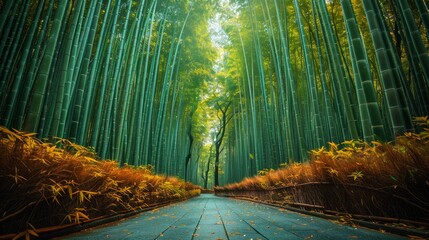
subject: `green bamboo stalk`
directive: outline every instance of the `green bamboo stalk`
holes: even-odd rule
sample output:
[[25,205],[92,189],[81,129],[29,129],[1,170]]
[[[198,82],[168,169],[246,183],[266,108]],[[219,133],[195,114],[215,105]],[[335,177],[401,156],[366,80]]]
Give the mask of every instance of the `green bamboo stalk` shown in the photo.
[[429,57],[428,52],[423,42],[422,38],[421,33],[414,19],[412,11],[407,1],[403,0],[398,0],[397,4],[402,15],[404,23],[403,29],[409,33],[411,42],[407,44],[411,45],[407,48],[414,48],[416,53],[419,61],[418,65],[421,66],[421,72],[423,72],[424,78],[426,80],[426,84],[429,85],[429,68],[425,66],[429,66]]
[[[102,114],[105,109],[105,98],[107,98],[106,93],[107,86],[110,84],[108,74],[109,74],[114,37],[117,28],[113,26],[116,24],[115,19],[117,15],[118,7],[112,10],[113,18],[111,18],[110,14],[111,4],[110,0],[104,11],[105,15],[103,21],[102,28],[100,34],[99,42],[97,45],[97,50],[95,58],[97,58],[100,66],[99,68],[92,67],[91,77],[97,77],[98,86],[96,89],[96,93],[94,93],[94,103],[91,118],[92,119],[91,124],[91,136],[89,140],[89,145],[99,149],[98,141],[102,131]],[[110,39],[107,41],[104,39]]]
[[118,45],[116,40],[117,36],[116,30],[117,30],[116,24],[119,17],[119,13],[120,7],[116,4],[113,17],[111,27],[111,31],[116,33],[110,35],[109,45],[105,59],[106,63],[108,63],[110,67],[104,69],[103,78],[101,86],[100,93],[98,94],[99,102],[102,106],[102,109],[96,111],[100,114],[95,120],[100,127],[99,134],[96,134],[98,141],[95,146],[98,150],[103,158],[111,157],[111,151],[107,150],[111,148],[111,137],[114,133],[112,127],[112,115],[113,97],[115,97],[111,95],[117,94],[115,90],[117,87],[116,79],[113,78],[114,73],[114,69],[113,65],[112,60],[117,58],[116,51]]
[[335,142],[340,142],[337,135],[336,126],[339,126],[338,122],[334,116],[334,113],[332,108],[331,97],[328,88],[326,76],[326,70],[323,58],[322,49],[322,45],[320,41],[319,33],[319,29],[316,16],[317,11],[316,6],[316,1],[318,0],[313,0],[311,3],[313,21],[315,25],[315,38],[317,49],[318,55],[321,86],[323,94],[325,114],[325,119],[327,119],[327,125],[328,131],[325,131],[325,135],[328,136],[325,140],[327,143],[328,141]]
[[61,81],[65,81],[64,86],[64,92],[62,102],[61,110],[61,114],[57,131],[59,136],[61,136],[65,138],[69,137],[71,122],[72,115],[71,110],[72,103],[74,102],[74,91],[76,82],[75,73],[77,70],[78,58],[78,54],[80,46],[80,42],[81,36],[83,32],[82,28],[83,20],[85,19],[84,15],[86,6],[86,2],[84,1],[79,12],[80,15],[77,20],[77,24],[75,33],[73,37],[72,50],[71,48],[70,59],[68,65],[64,66],[61,73],[65,75],[65,79],[61,79]]
[[354,116],[355,114],[353,110],[352,106],[347,89],[346,83],[350,81],[345,73],[343,62],[341,60],[342,58],[339,51],[337,41],[329,19],[329,15],[327,11],[326,3],[323,1],[319,1],[321,2],[317,2],[319,15],[326,40],[326,45],[328,48],[330,59],[331,69],[333,72],[333,77],[332,79],[335,93],[339,98],[341,102],[341,109],[340,117],[345,118],[340,121],[344,124],[342,129],[343,135],[341,140],[348,139],[357,139],[359,138],[357,126],[357,122]]
[[[265,0],[265,8],[267,11],[266,18],[268,19],[269,27],[270,31],[268,33],[269,39],[269,43],[271,55],[275,71],[276,78],[278,86],[278,93],[276,98],[274,87],[271,83],[271,94],[272,98],[271,101],[274,105],[273,118],[276,125],[280,130],[285,126],[281,123],[280,119],[287,119],[286,116],[285,104],[283,104],[285,101],[285,90],[283,79],[280,53],[278,49],[278,43],[276,40],[274,32],[275,28],[274,27],[273,22],[267,0]],[[278,142],[277,150],[279,154],[278,159],[288,159],[288,154],[292,151],[287,146],[289,141],[285,141],[286,137],[286,131],[277,131],[276,142]],[[274,16],[278,16],[277,14]]]
[[[286,120],[286,124],[285,128],[288,133],[285,141],[289,144],[288,150],[289,148],[288,158],[292,161],[301,161],[304,157],[306,155],[304,146],[304,141],[301,124],[301,114],[300,109],[298,105],[298,101],[294,79],[292,75],[293,70],[292,69],[289,50],[289,41],[286,34],[284,33],[285,29],[288,29],[288,24],[283,24],[282,19],[280,13],[280,9],[276,1],[274,1],[278,25],[280,41],[280,47],[282,55],[283,66],[283,70],[285,73],[284,80],[285,78],[286,97],[285,102],[281,103],[285,105]],[[286,8],[283,13],[287,14]]]
[[427,4],[428,3],[423,0],[416,0],[415,3],[420,14],[422,19],[422,23],[423,23],[426,29],[426,36],[428,40],[429,38],[429,10]]
[[[146,53],[144,57],[142,57],[141,62],[139,75],[140,75],[139,79],[142,79],[140,87],[138,88],[140,96],[141,96],[144,92],[146,96],[150,94],[148,93],[149,87],[149,82],[148,78],[149,74],[149,67],[151,47],[151,42],[153,30],[156,5],[159,1],[152,1],[152,2],[147,15],[147,21],[145,24],[145,29],[150,25],[148,32],[144,31],[143,30],[143,34],[147,34],[149,36],[143,45],[146,46]],[[134,155],[138,165],[147,164],[147,159],[142,158],[143,155],[142,150],[144,131],[143,127],[144,125],[144,120],[143,116],[145,113],[145,101],[146,97],[143,97],[136,96],[136,99],[138,99],[138,103],[137,116],[132,118],[137,120],[136,135],[136,141]]]
[[23,88],[23,86],[25,83],[24,75],[26,67],[26,64],[28,64],[28,59],[30,55],[30,50],[33,43],[33,40],[35,36],[37,26],[39,25],[40,18],[44,5],[44,0],[39,2],[39,3],[30,28],[29,33],[25,40],[25,43],[22,44],[24,49],[20,59],[18,68],[12,88],[7,98],[6,103],[5,109],[2,114],[1,120],[1,124],[8,127],[12,126],[12,120],[17,108],[19,107],[17,103],[19,102],[18,96],[18,91]]
[[248,101],[245,103],[249,102],[250,114],[250,120],[248,119],[251,123],[249,127],[252,129],[252,139],[253,151],[255,162],[256,171],[259,170],[260,155],[259,148],[257,144],[258,134],[257,136],[257,131],[255,99],[255,92],[253,68],[253,61],[248,62],[248,59],[246,53],[245,47],[239,26],[237,26],[237,31],[240,39],[241,49],[244,61],[244,74],[243,78],[246,80],[243,82],[243,86],[247,86]]
[[[191,9],[187,14],[181,27],[181,29],[177,37],[177,43],[172,43],[170,47],[169,55],[167,59],[166,65],[167,67],[164,76],[158,114],[155,130],[154,141],[155,145],[153,145],[155,159],[159,160],[156,165],[162,171],[162,167],[165,162],[162,162],[160,156],[161,152],[160,150],[162,139],[162,133],[164,132],[166,117],[166,110],[167,104],[169,100],[169,93],[171,85],[171,81],[174,79],[173,76],[179,49],[181,41],[185,27],[190,15]],[[172,40],[176,37],[174,33]]]
[[58,35],[63,21],[63,17],[66,9],[68,5],[68,1],[62,1],[58,4],[52,24],[52,28],[47,43],[47,48],[45,53],[44,53],[42,62],[35,81],[31,97],[29,103],[29,111],[26,116],[24,122],[23,126],[23,130],[30,132],[36,132],[37,130],[40,119],[42,112],[43,102],[45,95],[45,91],[47,84],[49,72],[52,64],[52,60],[55,48],[60,37]]
[[[5,25],[4,23],[1,29],[2,31],[1,33],[3,37],[2,38],[0,42],[0,56],[5,56],[5,48],[6,44],[9,39],[10,33],[11,30],[13,25],[19,20],[15,18],[12,18],[17,21],[8,21],[7,21]],[[19,5],[16,1],[11,10],[10,8],[8,12],[7,9],[8,6],[4,6],[6,7],[4,13],[2,10],[2,14],[1,18],[9,16],[7,15],[14,16],[15,16]],[[5,83],[4,81],[0,81],[0,94],[3,90],[3,88]],[[7,52],[8,48],[6,48]]]
[[315,81],[315,76],[311,57],[309,51],[310,47],[307,41],[305,34],[304,25],[302,21],[301,11],[297,0],[294,0],[294,4],[297,21],[298,27],[301,43],[303,47],[304,57],[305,61],[304,61],[307,80],[310,90],[310,116],[313,116],[310,118],[311,128],[311,137],[315,139],[311,142],[315,142],[309,148],[317,148],[324,145],[324,141],[322,138],[323,135],[321,122],[321,118],[318,105],[318,95],[316,86]]
[[381,79],[384,90],[388,111],[389,119],[392,126],[392,133],[395,135],[405,132],[408,128],[406,118],[410,118],[410,116],[404,113],[401,103],[400,91],[403,91],[401,87],[397,85],[398,79],[397,73],[392,65],[388,50],[391,45],[387,42],[389,38],[381,25],[384,23],[379,19],[380,15],[376,9],[377,5],[370,1],[362,1],[367,19],[371,36],[373,41]]
[[417,115],[419,116],[427,114],[427,110],[429,106],[428,98],[427,97],[428,87],[426,87],[425,74],[423,74],[419,63],[420,62],[419,57],[420,53],[418,53],[416,48],[413,46],[412,41],[413,43],[411,32],[407,29],[407,25],[403,19],[405,18],[403,12],[403,11],[397,9],[402,8],[397,4],[391,4],[392,7],[397,14],[394,15],[397,16],[396,21],[401,23],[397,23],[396,26],[400,26],[398,31],[404,36],[401,38],[405,40],[400,42],[405,42],[404,47],[407,58],[409,62],[408,64],[410,69],[411,78],[408,82],[412,82],[413,92],[414,105],[413,109],[413,115]]
[[[29,11],[30,2],[26,0],[22,4],[21,9],[19,13],[20,18],[16,22],[15,26],[10,34],[10,38],[13,40],[9,46],[3,54],[3,58],[1,60],[0,73],[2,76],[2,82],[6,79],[10,79],[11,67],[12,69],[17,51],[18,44],[23,41],[21,39],[26,36],[23,32],[23,27]],[[0,83],[0,86],[4,86],[4,83]]]
[[[144,97],[141,96],[145,93],[146,79],[147,70],[150,46],[152,31],[149,32],[148,38],[144,37],[148,30],[149,26],[152,26],[153,22],[151,17],[155,0],[149,7],[143,23],[139,23],[139,25],[143,25],[143,28],[137,27],[138,32],[134,38],[139,40],[137,44],[143,49],[148,49],[145,54],[137,54],[137,59],[135,65],[136,82],[135,81],[132,99],[132,105],[130,108],[131,112],[130,119],[131,123],[129,129],[133,131],[128,134],[134,140],[128,144],[124,161],[130,164],[137,166],[142,165],[140,150],[141,152],[141,136],[142,112],[139,111],[144,109],[143,108],[142,104]],[[139,11],[139,16],[143,16],[144,12],[146,9],[143,3]],[[138,53],[140,49],[135,48],[134,52]],[[138,22],[143,21],[143,19],[139,19]]]
[[150,146],[153,140],[150,136],[152,136],[155,131],[152,126],[152,119],[154,112],[155,96],[155,92],[157,84],[156,79],[157,79],[159,63],[160,63],[161,52],[166,22],[166,17],[161,22],[159,27],[158,34],[159,37],[157,39],[154,51],[155,53],[151,62],[151,64],[148,81],[148,92],[145,105],[147,105],[148,110],[143,121],[144,121],[145,125],[143,134],[144,138],[143,149],[142,147],[144,159],[152,162],[147,162],[156,167],[157,162],[150,156],[153,156],[154,148]]
[[[95,93],[94,89],[98,83],[100,71],[99,72],[100,66],[99,61],[101,53],[101,47],[106,45],[104,44],[105,36],[105,26],[103,23],[100,31],[99,40],[96,44],[96,51],[93,59],[92,60],[93,63],[91,67],[88,66],[88,71],[89,75],[87,85],[86,93],[84,99],[83,98],[82,111],[80,121],[81,126],[85,126],[79,128],[80,130],[77,135],[81,139],[78,141],[82,144],[87,144],[92,132],[89,125],[90,116],[92,116],[93,109],[91,106],[95,105],[94,98],[95,100]],[[93,49],[93,44],[95,40],[96,31],[100,16],[102,3],[104,1],[98,0],[96,6],[89,36],[89,40],[87,45],[87,49]],[[110,8],[110,2],[109,0],[106,13]],[[88,60],[87,64],[89,64],[89,53],[87,56]],[[103,20],[104,23],[107,18],[106,16]]]
[[[124,140],[123,136],[124,132],[124,126],[126,119],[127,112],[129,103],[129,98],[130,92],[131,82],[134,76],[133,70],[134,70],[132,66],[135,65],[134,61],[135,55],[135,51],[132,50],[137,48],[137,41],[134,41],[134,45],[131,48],[131,58],[128,65],[131,65],[127,74],[125,75],[127,76],[122,89],[122,99],[114,101],[122,105],[122,109],[119,114],[117,130],[117,136],[116,141],[114,145],[113,152],[114,159],[117,159],[121,165],[125,163],[124,159],[120,158],[122,151],[122,144]],[[128,29],[129,18],[131,11],[132,4],[130,2],[125,24],[124,29]],[[141,21],[137,22],[137,33],[138,33]],[[133,31],[130,31],[130,36],[133,36]],[[140,8],[144,3],[144,1],[140,3]],[[125,31],[123,36],[128,36]],[[132,30],[136,30],[133,27]]]
[[17,129],[22,129],[23,124],[25,119],[25,113],[27,105],[35,79],[37,70],[40,63],[42,59],[39,55],[43,57],[46,47],[45,43],[42,47],[45,37],[45,33],[47,29],[48,23],[53,11],[53,2],[50,2],[42,25],[40,29],[40,33],[39,33],[37,42],[34,48],[33,54],[31,57],[31,62],[27,72],[24,79],[26,80],[23,91],[20,95],[19,99],[18,108],[15,116],[16,122],[12,125]]
[[357,22],[350,0],[342,0],[341,3],[343,10],[346,27],[347,31],[347,35],[350,47],[350,54],[352,57],[352,65],[354,72],[354,81],[356,86],[359,104],[363,132],[364,136],[363,137],[365,141],[370,142],[374,140],[380,140],[385,141],[387,140],[375,92],[370,70],[370,66],[359,28]]
[[59,132],[59,125],[60,123],[62,110],[64,102],[65,86],[65,81],[67,78],[69,62],[70,62],[73,41],[77,30],[77,22],[81,15],[81,11],[83,10],[83,1],[78,1],[75,6],[71,18],[70,29],[66,37],[64,45],[64,52],[63,56],[62,65],[59,70],[60,73],[57,81],[59,82],[58,89],[58,96],[55,102],[55,109],[49,133],[50,136],[57,136],[61,138],[64,136],[64,132]]
[[94,14],[97,3],[96,1],[92,1],[89,10],[88,14],[85,19],[85,23],[83,27],[84,33],[81,40],[79,42],[79,46],[81,46],[81,52],[78,57],[76,66],[79,68],[75,70],[75,74],[78,74],[78,78],[76,80],[76,85],[74,91],[75,96],[73,105],[72,110],[72,118],[68,137],[71,141],[76,142],[79,144],[84,144],[83,141],[84,136],[78,136],[79,128],[87,130],[88,128],[80,123],[83,101],[84,103],[84,95],[88,95],[88,93],[85,93],[88,76],[90,56],[92,52],[93,44],[95,33],[92,29],[97,26],[93,23],[94,15],[99,16]]
[[2,33],[2,36],[6,36],[3,33],[3,29],[7,18],[10,13],[9,13],[14,3],[16,4],[14,5],[18,5],[18,2],[16,1],[6,1],[2,7],[2,9],[0,11],[0,33]]

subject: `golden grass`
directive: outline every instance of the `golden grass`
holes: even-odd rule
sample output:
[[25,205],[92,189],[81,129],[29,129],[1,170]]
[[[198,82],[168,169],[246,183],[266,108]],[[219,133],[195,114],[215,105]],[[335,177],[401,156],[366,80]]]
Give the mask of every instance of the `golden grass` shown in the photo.
[[[368,144],[361,141],[346,141],[340,144],[330,143],[328,148],[323,147],[312,151],[309,163],[293,164],[278,170],[264,171],[264,175],[245,179],[239,183],[230,184],[216,190],[221,191],[270,190],[303,184],[314,183],[314,186],[319,184],[319,190],[315,191],[320,195],[333,193],[331,191],[321,190],[321,185],[327,185],[337,189],[345,189],[349,197],[359,198],[361,208],[368,208],[368,205],[374,205],[379,204],[378,208],[383,208],[383,204],[390,201],[389,196],[411,205],[422,211],[422,215],[429,216],[429,121],[427,117],[415,118],[419,133],[407,133],[397,138],[391,143],[383,143],[375,142]],[[294,197],[296,201],[304,199],[307,203],[316,203],[321,204],[327,200],[321,200],[331,196],[298,196],[300,193],[304,195],[308,193],[296,191]],[[378,202],[374,199],[377,194],[386,198]],[[348,211],[346,206],[341,211]],[[372,201],[372,203],[362,203],[365,201]],[[407,211],[405,205],[403,211]],[[368,210],[369,214],[374,210]]]
[[200,188],[177,178],[156,175],[152,173],[151,167],[139,167],[127,166],[120,168],[116,161],[97,161],[95,153],[91,150],[62,139],[55,144],[45,143],[35,138],[33,134],[29,134],[0,127],[0,226],[1,224],[0,235],[23,231],[29,232],[33,228],[52,226],[73,222],[79,222],[83,220],[130,210],[137,210],[150,204],[164,201],[185,199],[200,194]]

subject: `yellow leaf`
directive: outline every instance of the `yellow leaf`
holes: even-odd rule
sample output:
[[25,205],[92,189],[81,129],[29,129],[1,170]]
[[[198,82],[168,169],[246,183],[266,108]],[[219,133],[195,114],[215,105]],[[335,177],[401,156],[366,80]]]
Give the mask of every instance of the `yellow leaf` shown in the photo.
[[50,146],[52,147],[47,147],[47,151],[50,153],[53,153],[55,151],[56,147],[57,146]]
[[311,150],[311,152],[312,154],[319,155],[323,152],[324,152],[325,149],[323,145],[322,147],[317,150]]
[[78,216],[85,219],[86,220],[90,219],[89,218],[88,216],[81,212],[77,212]]
[[333,151],[334,151],[338,150],[338,144],[337,144],[333,142],[328,142],[329,146],[330,146],[330,150]]
[[102,177],[105,175],[101,172],[95,172],[91,175],[96,178],[98,177]]
[[413,240],[423,240],[426,239],[418,236],[412,235],[408,235],[408,239]]
[[73,196],[72,197],[73,194],[72,189],[73,191],[72,186],[68,186],[70,185],[67,186],[69,195],[72,200]]
[[39,235],[33,230],[28,230],[28,233],[32,236],[39,237]]
[[403,134],[407,137],[412,137],[415,135],[411,132],[406,132]]
[[75,214],[75,222],[80,223],[79,215],[77,211]]
[[37,135],[37,133],[27,133],[22,135],[26,136],[24,137],[33,137]]
[[36,230],[36,228],[30,223],[28,223],[28,227],[29,226],[34,230]]
[[81,190],[79,193],[79,201],[80,203],[84,202],[85,197],[83,192]]
[[26,234],[26,231],[24,231],[15,236],[12,240],[16,240],[20,238]]
[[360,171],[354,171],[356,172],[351,172],[353,173],[349,175],[349,177],[353,177],[353,178],[355,182],[358,178],[362,178],[364,174]]
[[339,172],[336,170],[332,168],[331,167],[328,171],[331,175],[335,175],[338,176]]
[[423,116],[419,117],[414,117],[413,121],[416,122],[425,122],[429,121],[428,118],[428,116]]
[[12,136],[11,135],[7,135],[10,141],[15,141],[16,139]]
[[89,162],[98,163],[98,161],[90,157],[84,156],[85,159]]
[[377,141],[371,141],[372,144],[377,147],[382,146],[382,143],[381,143]]

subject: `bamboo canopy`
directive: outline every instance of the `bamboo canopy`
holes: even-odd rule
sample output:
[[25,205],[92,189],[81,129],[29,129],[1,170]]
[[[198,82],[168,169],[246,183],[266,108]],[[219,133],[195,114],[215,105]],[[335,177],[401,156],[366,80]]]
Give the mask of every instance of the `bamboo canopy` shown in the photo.
[[93,149],[103,159],[113,159],[124,165],[152,165],[157,173],[179,176],[200,185],[206,184],[209,178],[217,185],[235,182],[264,169],[277,168],[284,164],[307,161],[309,150],[328,146],[328,142],[340,142],[360,139],[370,144],[374,141],[388,142],[407,131],[414,131],[412,117],[429,115],[429,16],[427,2],[423,0],[407,1],[350,0],[332,1],[306,0],[234,0],[214,1],[133,0],[93,1],[16,0],[0,2],[0,125],[36,134],[39,139],[51,142],[64,138]]

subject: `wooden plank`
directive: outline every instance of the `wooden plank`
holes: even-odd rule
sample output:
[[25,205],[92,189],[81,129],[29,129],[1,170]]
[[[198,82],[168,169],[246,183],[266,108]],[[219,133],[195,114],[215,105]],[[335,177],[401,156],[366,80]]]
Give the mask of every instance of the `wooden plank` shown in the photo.
[[279,208],[251,202],[214,196],[210,194],[204,194],[188,201],[140,214],[139,216],[120,221],[110,225],[96,228],[62,238],[63,239],[167,239],[212,239],[216,240],[225,239],[251,239],[255,240],[278,239],[404,239],[404,238],[371,230],[351,227],[316,217],[292,212]]

